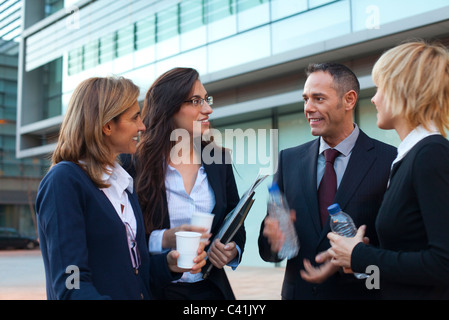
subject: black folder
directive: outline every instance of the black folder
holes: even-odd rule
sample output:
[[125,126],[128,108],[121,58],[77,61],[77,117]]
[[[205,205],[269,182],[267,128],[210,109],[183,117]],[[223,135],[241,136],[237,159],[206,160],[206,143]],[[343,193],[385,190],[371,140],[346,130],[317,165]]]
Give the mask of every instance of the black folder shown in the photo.
[[[221,243],[226,244],[232,241],[234,236],[243,224],[255,200],[254,197],[256,187],[269,175],[258,175],[255,181],[249,189],[245,193],[242,197],[239,202],[236,206],[232,211],[228,213],[222,224],[219,231],[216,235],[211,242],[212,243],[217,239],[219,239]],[[209,275],[213,268],[213,265],[208,261],[205,267],[205,271],[203,274],[203,279],[206,279]]]

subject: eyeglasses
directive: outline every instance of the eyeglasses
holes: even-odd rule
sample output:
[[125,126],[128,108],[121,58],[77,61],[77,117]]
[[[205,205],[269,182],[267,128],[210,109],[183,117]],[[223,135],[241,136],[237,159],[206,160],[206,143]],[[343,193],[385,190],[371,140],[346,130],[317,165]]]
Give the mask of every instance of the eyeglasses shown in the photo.
[[131,261],[134,269],[137,273],[137,269],[141,266],[141,260],[140,255],[135,237],[133,232],[130,226],[127,222],[124,222],[124,223],[126,230],[130,255]]
[[191,104],[195,107],[200,106],[202,107],[204,105],[204,101],[206,101],[210,107],[211,106],[213,105],[213,98],[212,96],[208,96],[206,99],[198,98],[192,98],[191,100],[183,101],[187,103],[193,103]]

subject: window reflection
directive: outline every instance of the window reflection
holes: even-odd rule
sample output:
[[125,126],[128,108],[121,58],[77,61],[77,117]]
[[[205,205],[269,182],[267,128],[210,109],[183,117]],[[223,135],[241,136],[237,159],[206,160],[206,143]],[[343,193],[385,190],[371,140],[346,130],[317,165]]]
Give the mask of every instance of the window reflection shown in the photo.
[[208,45],[208,64],[209,62],[208,71],[213,72],[236,66],[241,64],[246,63],[270,56],[270,44],[269,40],[270,36],[270,30],[268,25],[264,27],[255,29],[249,32],[245,32],[225,40]]
[[163,11],[156,13],[157,34],[156,35],[157,42],[165,41],[177,35],[178,35],[178,6],[174,6],[163,10]]
[[115,33],[113,33],[100,38],[99,49],[99,63],[103,63],[108,62],[113,60],[115,56],[115,40],[116,36]]
[[[70,77],[91,69],[101,70],[120,63],[124,73],[127,67],[136,68],[153,63],[158,64],[164,59],[172,59],[176,56],[199,49],[207,44],[205,61],[202,65],[207,72],[221,70],[269,56],[292,50],[365,29],[369,20],[371,28],[377,22],[387,23],[435,9],[447,7],[447,0],[435,0],[425,3],[419,0],[377,0],[374,5],[372,0],[193,0],[184,0],[159,12],[153,13],[121,30],[112,30],[109,34],[68,52],[66,73]],[[47,4],[56,8],[61,4],[56,0],[45,0]],[[132,52],[133,60],[128,63],[124,60],[116,60],[128,57]],[[366,11],[373,6],[379,10]],[[103,65],[113,61],[111,65]],[[266,32],[266,27],[272,30]]]
[[47,119],[56,116],[61,115],[62,109],[62,97],[61,99],[62,91],[62,57],[49,63],[42,67],[43,71],[43,110],[42,119]]
[[206,22],[208,23],[212,23],[230,16],[235,13],[235,10],[233,5],[233,1],[225,0],[207,0],[205,8],[206,12]]
[[369,29],[379,28],[381,24],[384,24],[399,20],[433,10],[439,9],[448,6],[449,2],[446,0],[434,0],[430,1],[414,0],[398,0],[394,1],[384,0],[379,0],[375,1],[369,0],[352,0],[351,4],[352,8],[351,15],[353,19],[352,23],[354,32]]
[[270,11],[269,2],[266,0],[242,0],[237,3],[238,19],[237,21],[238,25],[238,31],[241,32],[270,22]]
[[155,22],[155,16],[151,14],[151,16],[143,20],[139,21],[135,23],[135,36],[136,42],[135,44],[136,50],[140,50],[149,46],[154,45],[156,40],[155,35],[155,29],[156,31]]
[[334,2],[336,2],[336,0],[309,0],[309,8],[312,8],[327,4]]
[[303,11],[306,11],[308,7],[307,0],[271,0],[271,15],[273,21],[295,14],[299,13]]
[[116,39],[117,45],[117,57],[121,57],[131,53],[134,51],[134,24],[122,29],[121,29],[117,31]]
[[[350,33],[350,18],[347,12],[349,12],[349,1],[336,2],[336,3],[309,11],[275,23],[272,26],[272,33],[273,53],[276,54],[308,45]],[[318,19],[320,23],[315,23]],[[290,31],[295,29],[295,33]]]
[[204,16],[204,9],[202,3],[204,2],[201,0],[185,0],[179,3],[180,9],[180,32],[185,33],[198,28],[204,25],[205,21]]
[[180,2],[180,15],[181,47],[181,51],[186,51],[200,46],[206,44],[207,40],[207,30],[205,26],[205,7],[201,4],[205,1],[199,0],[188,0]]

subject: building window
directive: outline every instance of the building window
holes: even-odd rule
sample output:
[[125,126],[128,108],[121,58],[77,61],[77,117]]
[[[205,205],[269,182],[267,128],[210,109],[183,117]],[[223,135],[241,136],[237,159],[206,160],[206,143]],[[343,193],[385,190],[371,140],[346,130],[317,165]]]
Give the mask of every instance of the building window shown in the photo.
[[100,37],[99,50],[99,63],[103,63],[111,61],[116,57],[116,32],[113,33],[108,35],[101,38]]
[[[68,75],[70,76],[120,57],[170,39],[182,34],[187,34],[207,24],[235,16],[236,11],[243,12],[270,1],[268,0],[182,0],[178,4],[151,15],[144,20],[138,21],[127,27],[113,32],[87,44],[80,48],[70,51],[68,55]],[[224,24],[229,27],[228,35],[235,33],[236,21],[231,19]],[[59,1],[46,0],[54,4],[55,9]],[[214,28],[221,28],[225,25],[218,25]],[[185,48],[192,49],[192,46],[186,45]],[[210,39],[215,39],[212,35]]]
[[239,0],[237,3],[237,11],[240,12],[257,6],[261,4],[266,3],[269,1],[267,0]]
[[96,40],[86,44],[83,48],[83,53],[82,66],[83,70],[92,68],[98,65],[99,61],[99,42],[100,41]]
[[331,3],[331,2],[335,2],[337,0],[309,0],[309,4],[310,8],[312,8],[320,6]]
[[157,13],[156,16],[157,33],[156,36],[157,42],[161,42],[168,39],[173,37],[179,34],[178,25],[178,16],[179,6],[176,6],[169,8]]
[[117,57],[121,57],[131,53],[134,51],[134,43],[135,39],[134,32],[134,24],[129,26],[118,31],[117,32]]
[[43,81],[44,79],[43,88],[44,93],[43,96],[43,119],[46,119],[60,115],[61,115],[62,111],[62,58],[59,58],[43,66]]
[[45,16],[49,16],[63,8],[64,8],[64,0],[45,0]]
[[233,5],[233,0],[208,0],[207,2],[206,9],[207,17],[206,19],[207,23],[211,23],[224,18],[230,16],[235,13],[234,12]]
[[180,24],[180,33],[185,33],[200,27],[204,24],[204,6],[203,4],[204,0],[186,0],[179,3],[180,13],[180,18],[179,16]]
[[135,23],[135,46],[136,50],[140,50],[147,47],[151,46],[155,44],[155,33],[156,29],[155,22],[155,16],[153,15],[143,20]]
[[84,47],[83,47],[72,50],[68,53],[68,75],[70,76],[76,74],[84,70],[83,61],[84,57],[83,53],[84,51]]

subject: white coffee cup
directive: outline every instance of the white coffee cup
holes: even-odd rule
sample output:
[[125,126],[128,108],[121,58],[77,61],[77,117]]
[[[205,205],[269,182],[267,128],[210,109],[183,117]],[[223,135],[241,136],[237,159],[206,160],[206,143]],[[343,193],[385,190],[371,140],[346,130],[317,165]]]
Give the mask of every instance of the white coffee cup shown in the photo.
[[176,238],[176,249],[179,253],[179,257],[177,261],[178,267],[187,269],[191,269],[194,264],[193,260],[198,254],[198,249],[200,242],[201,234],[196,232],[183,231],[175,232]]
[[[204,233],[210,233],[214,216],[214,214],[202,212],[194,212],[191,219],[191,225],[194,226],[201,227],[206,229],[208,230]],[[204,243],[208,239],[201,239]]]

